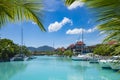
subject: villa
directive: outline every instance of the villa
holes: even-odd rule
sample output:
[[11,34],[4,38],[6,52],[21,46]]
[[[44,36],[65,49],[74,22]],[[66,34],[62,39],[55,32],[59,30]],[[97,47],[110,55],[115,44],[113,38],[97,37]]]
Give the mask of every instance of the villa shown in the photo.
[[96,47],[94,46],[86,46],[86,44],[84,42],[80,41],[79,41],[74,44],[70,44],[72,45],[68,46],[67,50],[68,49],[72,50],[75,55],[82,54],[90,53],[94,51],[92,50]]

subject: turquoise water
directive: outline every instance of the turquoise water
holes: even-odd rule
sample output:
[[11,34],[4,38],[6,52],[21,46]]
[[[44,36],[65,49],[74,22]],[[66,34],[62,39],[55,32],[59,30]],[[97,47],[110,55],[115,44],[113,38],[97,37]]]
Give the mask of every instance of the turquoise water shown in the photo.
[[89,64],[89,62],[73,61],[70,59],[63,58],[59,57],[54,57],[42,56],[38,56],[37,58],[31,61],[19,62],[8,62],[0,63],[0,80],[120,80],[120,73],[116,72],[112,70],[109,70],[103,69],[98,65],[100,64]]

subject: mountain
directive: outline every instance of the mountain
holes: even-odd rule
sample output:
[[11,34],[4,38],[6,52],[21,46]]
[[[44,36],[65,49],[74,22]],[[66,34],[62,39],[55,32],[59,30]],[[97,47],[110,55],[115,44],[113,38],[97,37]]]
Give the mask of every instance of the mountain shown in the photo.
[[34,47],[29,47],[27,48],[31,51],[36,51],[36,48]]
[[48,46],[42,46],[37,48],[33,47],[29,47],[27,48],[31,51],[51,51],[56,50],[52,47]]

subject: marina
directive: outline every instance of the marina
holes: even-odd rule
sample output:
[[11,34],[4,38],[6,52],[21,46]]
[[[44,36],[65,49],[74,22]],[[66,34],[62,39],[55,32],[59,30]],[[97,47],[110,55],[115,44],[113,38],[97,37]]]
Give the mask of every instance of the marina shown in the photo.
[[120,18],[120,0],[0,0],[0,80],[120,80]]
[[23,61],[25,62],[20,61],[10,62],[0,63],[0,80],[34,80],[53,80],[97,80],[95,79],[102,80],[119,80],[120,78],[120,73],[112,70],[110,69],[105,69],[101,68],[99,64],[91,64],[87,61],[74,61],[69,58],[60,57],[48,56],[36,56],[36,58],[32,60],[28,61]]

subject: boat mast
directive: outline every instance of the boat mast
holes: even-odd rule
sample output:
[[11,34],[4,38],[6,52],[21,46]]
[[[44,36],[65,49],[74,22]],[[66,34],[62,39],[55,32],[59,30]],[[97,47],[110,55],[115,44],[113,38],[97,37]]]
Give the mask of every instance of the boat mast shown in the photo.
[[83,32],[84,32],[82,28],[81,36],[81,40],[83,44],[81,46],[81,54],[83,54],[83,48],[84,44],[83,39]]
[[21,49],[20,54],[24,53],[23,52],[23,47],[22,49],[23,45],[23,26],[21,26]]
[[54,41],[53,43],[53,49],[54,47]]

